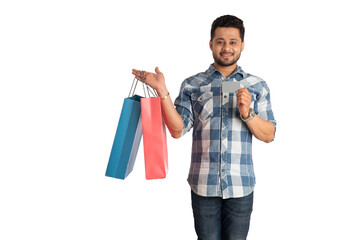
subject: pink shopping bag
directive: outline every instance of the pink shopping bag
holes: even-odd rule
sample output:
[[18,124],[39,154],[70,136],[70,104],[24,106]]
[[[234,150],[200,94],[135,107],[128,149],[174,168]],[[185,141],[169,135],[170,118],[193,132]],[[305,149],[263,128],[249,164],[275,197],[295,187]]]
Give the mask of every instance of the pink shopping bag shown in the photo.
[[144,150],[145,166],[146,179],[160,179],[165,178],[168,171],[168,155],[167,148],[166,129],[164,121],[162,114],[161,105],[161,99],[158,97],[150,97],[148,98],[141,98],[141,115],[142,119],[143,141]]

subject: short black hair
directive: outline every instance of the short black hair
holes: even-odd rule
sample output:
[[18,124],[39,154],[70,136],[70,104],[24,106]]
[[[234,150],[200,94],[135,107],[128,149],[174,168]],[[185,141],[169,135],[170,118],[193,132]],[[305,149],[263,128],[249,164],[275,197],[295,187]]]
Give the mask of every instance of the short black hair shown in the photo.
[[244,29],[243,21],[235,16],[231,15],[224,15],[220,17],[219,17],[212,23],[211,32],[211,40],[213,40],[215,33],[216,28],[221,27],[233,27],[239,29],[240,35],[242,42],[244,41],[245,27]]

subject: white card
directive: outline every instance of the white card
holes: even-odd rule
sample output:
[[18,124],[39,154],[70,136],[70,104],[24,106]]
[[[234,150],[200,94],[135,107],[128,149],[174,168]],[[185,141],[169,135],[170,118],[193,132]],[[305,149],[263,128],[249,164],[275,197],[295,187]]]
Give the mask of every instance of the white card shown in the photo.
[[241,88],[243,88],[243,85],[238,82],[233,82],[225,81],[223,82],[222,83],[222,93],[234,93]]

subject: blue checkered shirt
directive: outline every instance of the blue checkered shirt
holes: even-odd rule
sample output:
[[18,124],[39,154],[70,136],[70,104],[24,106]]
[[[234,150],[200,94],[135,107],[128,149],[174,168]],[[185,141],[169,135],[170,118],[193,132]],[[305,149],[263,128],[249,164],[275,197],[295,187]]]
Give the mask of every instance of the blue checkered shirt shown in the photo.
[[272,122],[276,128],[276,122],[274,118],[271,106],[269,89],[265,81],[258,77],[246,73],[238,66],[230,76],[226,79],[212,64],[207,71],[200,73],[188,78],[182,83],[179,95],[175,101],[176,110],[182,118],[184,124],[182,136],[193,127],[193,138],[192,147],[191,164],[188,178],[188,182],[195,193],[202,196],[218,196],[224,199],[229,198],[242,197],[249,194],[253,191],[255,184],[255,178],[252,159],[252,135],[246,124],[241,120],[235,93],[222,93],[221,85],[223,81],[240,82],[242,86],[248,89],[252,98],[251,107],[260,118]]

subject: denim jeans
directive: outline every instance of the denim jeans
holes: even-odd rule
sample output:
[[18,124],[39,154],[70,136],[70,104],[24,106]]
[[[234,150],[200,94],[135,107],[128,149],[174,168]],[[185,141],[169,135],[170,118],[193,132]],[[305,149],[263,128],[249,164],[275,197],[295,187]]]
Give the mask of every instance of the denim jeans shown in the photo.
[[191,195],[192,199],[192,206],[196,232],[199,240],[245,240],[248,233],[253,203],[253,191],[250,195],[240,198],[223,199],[220,197],[203,197],[196,194],[192,191]]

